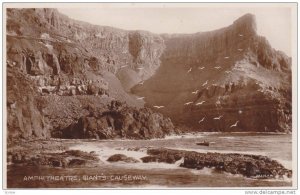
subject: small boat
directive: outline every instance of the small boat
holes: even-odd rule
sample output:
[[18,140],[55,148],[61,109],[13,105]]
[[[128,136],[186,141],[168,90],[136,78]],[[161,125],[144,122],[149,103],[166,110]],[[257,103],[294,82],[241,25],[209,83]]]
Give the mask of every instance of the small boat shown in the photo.
[[209,146],[210,143],[206,141],[202,141],[204,142],[197,142],[196,145],[207,146]]

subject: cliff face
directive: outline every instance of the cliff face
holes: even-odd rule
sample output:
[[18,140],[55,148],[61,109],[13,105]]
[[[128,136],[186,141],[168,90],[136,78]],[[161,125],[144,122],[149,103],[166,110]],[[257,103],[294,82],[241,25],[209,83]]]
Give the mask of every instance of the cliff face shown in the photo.
[[[127,93],[132,86],[145,79],[150,77],[159,66],[159,60],[163,47],[163,39],[156,35],[147,32],[137,31],[131,32],[113,28],[96,26],[70,19],[54,9],[7,9],[7,66],[14,70],[11,75],[18,74],[22,75],[22,79],[28,79],[31,83],[27,83],[28,87],[34,87],[33,92],[44,101],[45,107],[41,116],[45,116],[48,122],[49,127],[47,136],[40,136],[39,132],[36,137],[49,137],[52,131],[56,131],[74,123],[87,114],[86,106],[100,107],[98,105],[105,107],[111,100],[125,101],[128,105],[139,108],[143,106],[143,101],[137,101],[135,96]],[[23,132],[31,136],[32,129],[15,130],[15,137],[20,137]],[[32,131],[42,132],[42,128],[35,126]],[[13,120],[17,120],[15,115],[9,113]],[[33,109],[28,109],[28,113],[35,113]],[[18,120],[22,120],[23,116],[19,116]],[[14,94],[18,97],[23,94]],[[34,98],[31,102],[35,104]],[[7,86],[9,91],[11,86]],[[36,120],[41,122],[38,117]]]
[[192,130],[213,131],[291,131],[291,60],[283,53],[273,49],[265,38],[257,35],[255,18],[252,14],[247,14],[236,21],[230,26],[219,30],[208,32],[185,35],[164,35],[166,48],[161,58],[161,65],[156,74],[142,85],[136,86],[131,90],[135,93],[146,97],[148,106],[165,106],[158,111],[171,117],[177,124]]
[[37,95],[30,80],[26,78],[23,74],[12,69],[8,66],[7,73],[7,136],[9,139],[20,138],[26,138],[24,139],[33,138],[45,138],[50,137],[49,128],[46,120],[43,115],[42,111],[43,107],[43,102]]
[[48,49],[53,47],[52,42],[60,46],[58,51],[56,47],[53,52],[58,54],[54,55],[52,60],[48,66],[52,66],[53,62],[57,67],[61,66],[65,73],[74,73],[79,72],[85,69],[84,64],[95,71],[99,70],[105,70],[115,74],[121,82],[124,88],[128,91],[134,85],[141,81],[150,78],[160,65],[160,57],[164,48],[164,40],[158,35],[143,31],[126,31],[109,27],[97,26],[82,22],[70,19],[66,16],[59,13],[54,9],[7,9],[7,32],[11,37],[16,38],[34,39],[38,41],[43,42]]
[[[125,101],[129,106],[140,108],[145,106],[154,109],[154,105],[165,106],[156,111],[168,116],[177,124],[191,130],[214,131],[291,131],[291,60],[283,53],[273,49],[265,38],[257,35],[254,15],[248,14],[235,21],[231,26],[215,31],[184,35],[158,35],[143,31],[127,31],[110,27],[97,26],[71,19],[54,9],[7,9],[7,65],[11,70],[11,77],[17,74],[22,76],[16,78],[28,79],[25,86],[32,88],[30,92],[24,91],[25,95],[39,97],[29,99],[20,103],[32,107],[27,109],[32,115],[37,115],[33,127],[21,127],[16,129],[14,135],[26,134],[31,136],[34,131],[37,137],[48,137],[53,132],[59,132],[75,124],[80,120],[85,121],[88,114],[86,107],[94,107],[102,109],[113,100]],[[18,112],[8,110],[9,127],[14,120],[27,120],[26,116],[13,114]],[[159,137],[165,133],[161,126],[143,138]],[[43,99],[43,110],[36,109],[38,99]],[[128,137],[143,137],[140,132],[134,136],[128,131]],[[8,91],[14,92],[13,85],[8,85]],[[159,123],[160,117],[156,117],[153,123]],[[23,93],[15,93],[14,96],[21,97]],[[44,123],[48,130],[38,125]],[[94,120],[104,120],[102,116]],[[137,99],[136,95],[146,97]],[[237,125],[230,128],[237,120]],[[220,120],[215,118],[221,116]]]

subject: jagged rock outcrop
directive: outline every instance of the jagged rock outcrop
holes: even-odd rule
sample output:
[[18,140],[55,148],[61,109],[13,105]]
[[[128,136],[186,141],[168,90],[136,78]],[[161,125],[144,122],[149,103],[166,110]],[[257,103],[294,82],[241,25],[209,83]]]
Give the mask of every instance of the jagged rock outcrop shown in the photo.
[[231,153],[224,154],[220,153],[202,153],[191,151],[177,150],[162,148],[147,149],[148,156],[141,158],[144,163],[155,162],[165,162],[171,164],[173,164],[183,158],[183,162],[179,165],[182,167],[193,169],[201,170],[205,167],[211,168],[215,168],[217,170],[227,172],[233,174],[240,174],[247,177],[259,178],[261,179],[282,177],[285,176],[291,178],[292,176],[292,171],[287,169],[282,165],[280,163],[265,156]]
[[135,163],[139,162],[138,160],[131,157],[127,157],[126,155],[122,154],[115,154],[111,156],[107,159],[107,161],[112,162],[118,162],[120,161],[128,163]]
[[18,151],[8,152],[8,163],[11,163],[17,165],[30,166],[34,166],[38,167],[42,166],[55,167],[69,168],[70,167],[74,168],[75,167],[95,167],[100,160],[95,154],[92,154],[78,150],[69,150],[64,152],[58,153],[44,153],[44,152],[37,154],[27,151]]
[[81,117],[78,121],[72,124],[64,129],[60,129],[52,132],[52,137],[62,138],[69,139],[69,138],[78,139],[88,138],[99,139],[125,138],[134,139],[139,139],[162,138],[166,135],[171,134],[175,132],[174,126],[169,118],[164,118],[161,114],[153,112],[149,109],[146,108],[136,109],[129,107],[121,103],[113,100],[108,111],[91,110],[88,116]]

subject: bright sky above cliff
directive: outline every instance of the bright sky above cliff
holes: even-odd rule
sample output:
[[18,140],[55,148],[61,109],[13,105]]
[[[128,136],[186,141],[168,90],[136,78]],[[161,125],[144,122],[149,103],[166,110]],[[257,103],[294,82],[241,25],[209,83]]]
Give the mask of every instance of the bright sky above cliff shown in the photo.
[[107,4],[100,6],[92,6],[88,4],[83,4],[79,7],[70,8],[72,7],[59,8],[58,10],[71,18],[99,25],[110,26],[128,30],[146,30],[155,33],[193,33],[213,30],[228,26],[244,14],[249,13],[256,15],[257,26],[258,34],[265,36],[274,48],[283,51],[290,56],[291,54],[291,33],[292,31],[291,8],[281,5],[274,6],[270,4],[266,6],[262,6],[257,4],[248,5],[242,4],[236,5],[224,4],[221,6],[216,4],[210,7],[204,4],[193,5],[189,4],[181,4],[174,6],[159,4],[154,4],[150,6],[146,4],[130,4],[116,5]]

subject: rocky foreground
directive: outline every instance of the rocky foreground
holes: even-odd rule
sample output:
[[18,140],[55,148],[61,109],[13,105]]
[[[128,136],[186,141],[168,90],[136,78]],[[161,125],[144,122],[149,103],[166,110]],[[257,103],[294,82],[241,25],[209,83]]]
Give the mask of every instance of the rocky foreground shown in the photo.
[[148,149],[147,154],[148,152],[149,156],[143,157],[142,160],[144,163],[153,162],[159,162],[174,163],[179,160],[183,158],[183,162],[179,165],[182,167],[200,170],[205,167],[210,168],[214,168],[217,170],[227,172],[233,174],[240,174],[247,177],[268,178],[272,178],[281,177],[285,176],[290,177],[292,176],[292,171],[285,168],[280,163],[265,156],[257,155],[253,155],[233,153],[224,154],[222,153],[200,153],[192,151],[176,150],[161,148],[159,149]]
[[[137,159],[121,154],[113,154],[107,159],[100,159],[95,151],[85,152],[78,150],[71,150],[67,148],[75,143],[70,141],[64,143],[58,140],[56,141],[37,141],[29,143],[21,143],[22,147],[12,147],[8,150],[7,161],[9,165],[20,166],[26,168],[27,166],[46,167],[77,168],[82,168],[101,167],[102,163],[106,160],[111,163],[119,162],[128,163],[149,163],[154,162],[159,163],[178,164],[178,166],[186,168],[200,170],[204,168],[212,168],[216,171],[242,175],[248,177],[259,179],[281,178],[285,177],[292,178],[292,170],[288,170],[280,163],[265,156],[233,153],[201,153],[192,151],[178,150],[162,148],[147,148],[147,156]],[[127,151],[138,151],[146,148],[128,148]]]
[[78,150],[70,150],[68,149],[71,144],[74,144],[74,141],[72,142],[58,140],[44,141],[39,140],[33,141],[25,141],[19,140],[18,145],[15,143],[9,143],[7,151],[7,161],[8,165],[22,166],[22,167],[26,168],[26,166],[34,166],[38,167],[41,166],[52,167],[73,168],[75,167],[80,168],[94,167],[99,164],[100,160],[95,153],[91,153],[85,152]]

